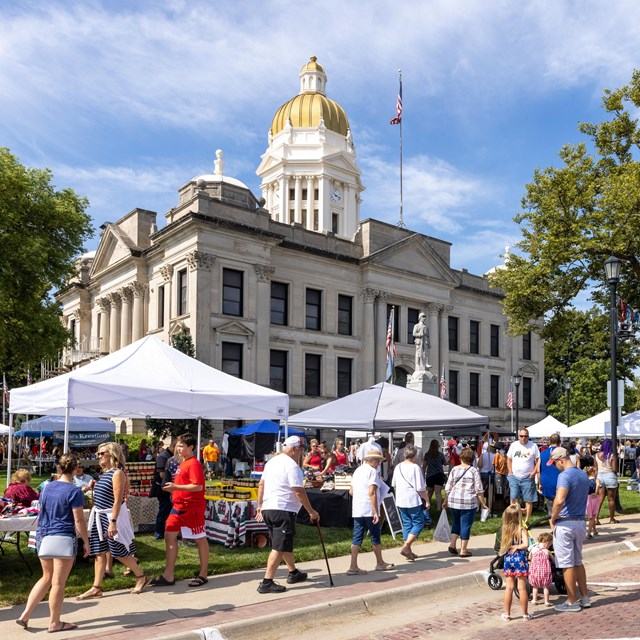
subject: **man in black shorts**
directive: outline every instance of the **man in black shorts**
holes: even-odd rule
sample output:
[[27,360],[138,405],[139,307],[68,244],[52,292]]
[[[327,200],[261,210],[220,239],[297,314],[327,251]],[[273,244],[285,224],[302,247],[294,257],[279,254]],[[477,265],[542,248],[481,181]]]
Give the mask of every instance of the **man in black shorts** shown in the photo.
[[311,505],[303,485],[304,475],[299,464],[303,452],[302,439],[297,436],[291,436],[285,440],[282,453],[269,460],[265,466],[258,488],[258,510],[256,520],[267,524],[272,542],[272,550],[269,556],[264,578],[260,583],[257,589],[259,593],[280,593],[286,591],[286,587],[277,583],[272,580],[283,559],[289,571],[286,583],[291,584],[306,581],[307,573],[299,571],[295,566],[293,550],[296,517],[300,507],[304,506],[308,513],[311,521],[319,521],[319,515]]

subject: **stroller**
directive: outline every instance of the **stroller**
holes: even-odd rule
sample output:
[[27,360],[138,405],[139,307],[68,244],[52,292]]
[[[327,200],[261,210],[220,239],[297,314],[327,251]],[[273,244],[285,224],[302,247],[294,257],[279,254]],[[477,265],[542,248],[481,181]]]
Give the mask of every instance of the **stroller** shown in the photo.
[[[501,525],[496,533],[496,537],[494,545],[494,549],[497,555],[493,559],[490,564],[487,580],[489,587],[493,590],[500,590],[503,585],[503,577],[499,572],[504,568],[504,554],[500,554],[502,527]],[[551,566],[552,580],[558,594],[566,594],[566,588],[562,569],[556,567],[552,557]],[[537,526],[548,523],[550,517],[544,516],[524,526],[529,530]],[[516,597],[519,597],[517,582],[514,591]],[[530,595],[531,588],[527,581],[527,590]],[[553,555],[553,547],[550,550]]]

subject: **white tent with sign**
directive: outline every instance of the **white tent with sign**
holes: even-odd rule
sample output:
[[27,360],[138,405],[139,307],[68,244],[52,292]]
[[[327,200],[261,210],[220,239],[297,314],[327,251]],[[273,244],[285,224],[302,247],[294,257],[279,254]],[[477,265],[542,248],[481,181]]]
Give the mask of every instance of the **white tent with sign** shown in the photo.
[[288,426],[299,427],[332,428],[340,430],[383,431],[388,432],[413,430],[430,431],[457,430],[458,433],[487,431],[490,419],[435,396],[387,383],[380,383],[367,389],[291,416],[288,421]]
[[548,437],[556,433],[560,434],[567,429],[566,425],[562,423],[552,416],[548,415],[544,419],[537,423],[528,427],[529,434],[531,438],[537,438]]
[[[288,417],[289,396],[224,373],[182,353],[151,335],[132,344],[78,369],[52,379],[12,390],[9,409],[10,415],[18,413],[45,415],[127,417],[132,418],[205,419],[253,420]],[[65,425],[65,451],[68,443],[68,419]]]
[[[640,411],[637,411],[623,416],[619,419],[618,430],[617,428],[618,437],[633,438],[640,438]],[[607,421],[605,424],[606,433],[610,435],[611,424],[610,423],[610,413]]]

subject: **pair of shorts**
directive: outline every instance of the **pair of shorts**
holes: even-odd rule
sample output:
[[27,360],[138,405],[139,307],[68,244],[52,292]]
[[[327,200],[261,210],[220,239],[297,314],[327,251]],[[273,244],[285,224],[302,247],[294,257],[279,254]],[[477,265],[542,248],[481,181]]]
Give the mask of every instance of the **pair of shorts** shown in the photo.
[[356,546],[361,546],[367,531],[371,534],[371,541],[373,545],[379,545],[381,542],[381,528],[379,522],[375,524],[373,522],[373,517],[354,517],[354,528],[352,544]]
[[509,475],[508,478],[511,499],[516,500],[521,498],[525,502],[532,503],[537,501],[537,494],[535,482],[535,479],[530,477],[520,478],[513,475]]
[[436,486],[444,486],[446,483],[446,477],[444,473],[438,473],[431,476],[426,477],[426,486],[430,488],[434,488]]
[[597,474],[597,478],[600,482],[600,485],[605,487],[607,489],[612,489],[617,488],[619,483],[617,475],[614,471],[602,471]]
[[565,569],[583,565],[582,552],[583,543],[586,536],[586,523],[582,520],[560,520],[556,522],[553,533],[553,547],[556,560],[556,567]]
[[276,551],[289,553],[293,552],[294,545],[296,513],[280,510],[266,510],[261,513],[269,531],[272,542],[272,549]]
[[198,539],[206,537],[205,527],[204,510],[200,509],[189,511],[172,508],[166,521],[165,528],[165,532],[179,532],[183,539]]
[[218,462],[212,461],[207,461],[206,464],[207,471],[212,472],[216,472],[218,469]]

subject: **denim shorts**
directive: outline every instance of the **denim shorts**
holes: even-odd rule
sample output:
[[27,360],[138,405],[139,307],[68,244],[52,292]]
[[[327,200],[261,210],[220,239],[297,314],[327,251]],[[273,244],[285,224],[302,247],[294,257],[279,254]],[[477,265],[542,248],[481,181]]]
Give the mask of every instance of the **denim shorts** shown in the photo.
[[373,545],[377,545],[381,543],[381,528],[379,522],[377,524],[373,524],[373,517],[355,517],[352,544],[356,546],[361,546],[367,531],[371,534],[371,541]]
[[612,489],[617,488],[619,483],[617,475],[614,471],[602,471],[597,474],[597,478],[600,482],[601,485],[608,489]]
[[521,498],[526,502],[532,503],[537,501],[537,494],[535,484],[535,479],[530,477],[520,478],[509,474],[508,479],[510,491],[510,497],[515,500]]

